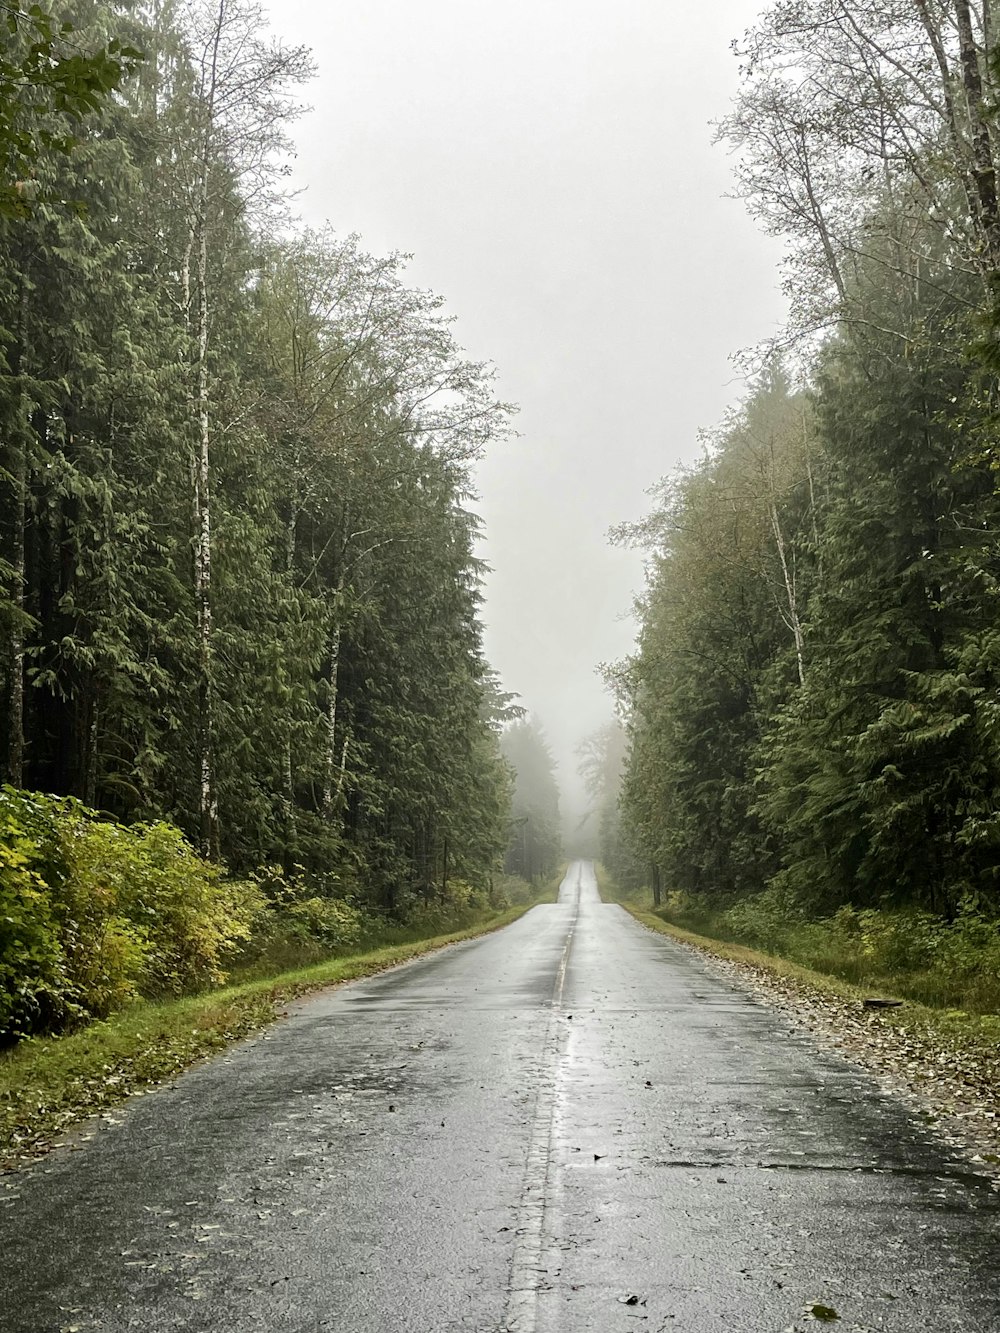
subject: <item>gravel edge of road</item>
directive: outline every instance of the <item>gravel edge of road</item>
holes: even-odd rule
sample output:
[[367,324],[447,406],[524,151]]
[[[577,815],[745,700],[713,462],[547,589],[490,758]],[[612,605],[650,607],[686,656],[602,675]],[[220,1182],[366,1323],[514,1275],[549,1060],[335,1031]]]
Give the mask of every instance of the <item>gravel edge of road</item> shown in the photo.
[[935,1012],[910,1003],[898,1009],[872,1010],[864,1008],[865,991],[775,957],[692,934],[631,903],[621,904],[641,925],[700,958],[717,975],[768,1003],[797,1027],[808,1031],[821,1046],[836,1052],[873,1075],[884,1090],[902,1098],[948,1147],[960,1153],[1000,1191],[1000,1042],[971,1041],[960,1029],[951,1032]]

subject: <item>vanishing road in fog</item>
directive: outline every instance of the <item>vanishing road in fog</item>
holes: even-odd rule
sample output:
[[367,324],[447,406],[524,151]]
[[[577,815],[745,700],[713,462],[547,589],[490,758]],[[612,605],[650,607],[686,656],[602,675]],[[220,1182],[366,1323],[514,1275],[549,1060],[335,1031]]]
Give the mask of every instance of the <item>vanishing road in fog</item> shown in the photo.
[[815,1327],[813,1306],[837,1312],[839,1329],[984,1333],[1000,1328],[1000,1199],[848,1063],[818,1050],[765,1005],[710,974],[685,951],[639,927],[620,907],[599,902],[590,865],[574,864],[556,905],[537,907],[507,930],[311,999],[278,1026],[124,1109],[77,1152],[63,1150],[7,1180],[0,1215],[3,1333],[91,1330],[368,1333],[529,1330],[770,1333]]

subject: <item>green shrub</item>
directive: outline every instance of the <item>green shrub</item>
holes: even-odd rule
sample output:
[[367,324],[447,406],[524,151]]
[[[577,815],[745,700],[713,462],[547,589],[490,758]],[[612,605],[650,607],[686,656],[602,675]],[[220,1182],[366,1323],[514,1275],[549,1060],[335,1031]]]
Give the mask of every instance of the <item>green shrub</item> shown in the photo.
[[418,898],[412,902],[406,918],[407,924],[422,931],[441,933],[464,928],[482,917],[490,909],[489,892],[474,887],[461,879],[448,880],[444,889],[437,889],[432,897],[426,899]]
[[56,1025],[65,1019],[73,1009],[56,920],[47,897],[46,886],[36,870],[35,845],[7,803],[0,800],[0,1036],[14,1039],[34,1029]]
[[7,787],[0,789],[0,1040],[11,1041],[32,1032],[57,1031],[72,1023],[106,1016],[138,996],[177,995],[225,981],[227,963],[250,934],[259,908],[259,894],[223,881],[217,868],[203,861],[175,828],[163,823],[125,827],[104,820],[75,801],[21,792]]
[[780,886],[773,886],[754,896],[745,898],[727,909],[724,915],[726,927],[733,937],[753,947],[779,953],[785,945],[791,930],[804,924],[804,916],[793,897]]
[[129,894],[128,915],[135,923],[144,925],[151,947],[144,971],[143,995],[182,994],[224,982],[227,964],[251,933],[256,909],[255,901],[235,884],[223,882],[219,868],[201,858],[177,829],[162,822],[122,831],[133,838],[125,888]]
[[9,1042],[34,1031],[56,1028],[83,1014],[67,969],[61,934],[61,923],[49,885],[63,887],[68,872],[59,833],[59,818],[70,808],[70,804],[5,787],[0,788],[0,1040]]
[[67,822],[67,858],[70,874],[63,894],[67,911],[65,938],[73,980],[85,991],[83,1002],[93,1014],[104,1015],[139,994],[148,997],[185,994],[226,980],[225,963],[250,933],[252,921],[234,886],[223,883],[219,869],[201,858],[178,830],[164,823],[126,827],[82,817]]
[[104,1018],[139,994],[151,947],[145,923],[132,920],[127,909],[127,884],[133,862],[130,831],[114,825],[95,823],[86,811],[73,809],[62,814],[62,836],[66,874],[61,883],[49,886],[50,900],[58,919],[66,972],[77,1004],[90,1017]]
[[354,906],[342,900],[313,896],[290,904],[285,910],[285,919],[292,933],[301,935],[310,940],[314,940],[330,951],[352,946],[360,939],[363,918],[361,912]]
[[848,905],[824,919],[810,920],[779,884],[720,910],[703,901],[671,893],[662,913],[666,918],[693,931],[776,954],[804,966],[883,993],[898,994],[926,1004],[982,1014],[1000,1011],[1000,924],[984,915],[970,899],[965,901],[952,922],[917,908],[858,908]]
[[306,965],[358,945],[370,922],[369,918],[348,899],[336,894],[341,882],[333,877],[303,876],[292,880],[278,867],[265,867],[249,880],[233,886],[247,930],[240,948],[239,965],[256,971]]

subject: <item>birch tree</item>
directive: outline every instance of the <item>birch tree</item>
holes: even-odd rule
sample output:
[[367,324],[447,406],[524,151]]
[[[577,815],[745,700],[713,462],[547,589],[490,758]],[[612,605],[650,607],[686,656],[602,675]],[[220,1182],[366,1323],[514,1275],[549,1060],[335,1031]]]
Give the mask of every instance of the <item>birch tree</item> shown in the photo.
[[[905,286],[921,281],[949,285],[947,273],[956,269],[977,277],[981,295],[999,261],[996,184],[997,129],[988,109],[995,83],[989,48],[993,1],[975,10],[964,0],[784,0],[771,6],[737,46],[743,58],[743,86],[732,113],[721,122],[718,134],[737,151],[738,191],[769,231],[789,238],[786,285],[792,304],[793,326],[803,333],[837,320],[865,318],[856,299],[858,276],[873,258],[895,271]],[[935,272],[927,272],[927,258],[942,250]]]
[[[194,591],[198,634],[198,774],[200,838],[203,852],[218,855],[219,838],[215,762],[212,555],[212,468],[213,400],[211,343],[213,290],[220,268],[218,256],[225,252],[227,231],[244,209],[267,207],[280,171],[279,155],[289,147],[284,128],[298,109],[290,94],[311,72],[305,48],[288,48],[264,40],[265,19],[260,7],[245,0],[199,0],[186,14],[185,47],[191,70],[191,84],[181,128],[184,138],[174,148],[186,202],[186,242],[181,264],[181,301],[191,346],[191,399],[193,438],[191,472]],[[239,182],[243,198],[233,199],[233,182]]]

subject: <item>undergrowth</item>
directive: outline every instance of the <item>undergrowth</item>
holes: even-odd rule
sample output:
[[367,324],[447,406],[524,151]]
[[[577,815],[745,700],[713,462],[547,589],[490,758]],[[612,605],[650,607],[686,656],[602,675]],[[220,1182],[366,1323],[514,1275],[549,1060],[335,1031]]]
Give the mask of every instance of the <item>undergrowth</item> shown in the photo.
[[656,913],[662,920],[702,936],[763,951],[878,995],[899,997],[933,1008],[985,1015],[1000,1012],[1000,929],[967,903],[952,922],[914,908],[859,909],[848,906],[827,917],[814,920],[785,895],[771,890],[722,909],[686,895],[671,892]]
[[223,868],[201,858],[179,830],[163,822],[123,826],[73,800],[1,787],[0,792],[0,1047],[27,1039],[78,1030],[143,1000],[178,998],[236,982],[263,978],[330,959],[372,952],[475,927],[509,908],[538,898],[530,887],[507,875],[476,886],[456,876],[419,890],[401,884],[393,914],[373,907],[363,886],[338,869],[264,867],[240,881],[227,878]]

